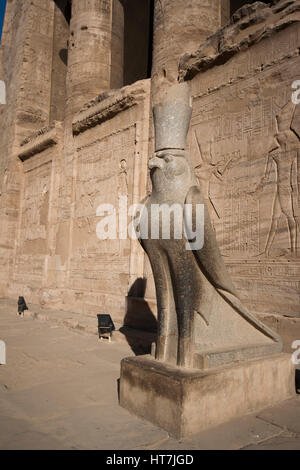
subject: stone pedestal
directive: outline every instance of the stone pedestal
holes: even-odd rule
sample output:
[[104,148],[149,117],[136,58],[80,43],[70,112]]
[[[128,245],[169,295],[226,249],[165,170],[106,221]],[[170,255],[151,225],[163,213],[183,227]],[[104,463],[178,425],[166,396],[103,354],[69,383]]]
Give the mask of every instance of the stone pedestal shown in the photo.
[[135,414],[166,430],[170,435],[176,438],[183,438],[220,424],[242,415],[259,411],[291,397],[295,394],[295,373],[290,354],[277,354],[261,359],[255,359],[205,371],[201,371],[193,369],[182,369],[164,364],[157,361],[150,356],[143,356],[123,359],[121,363],[120,394],[120,405]]

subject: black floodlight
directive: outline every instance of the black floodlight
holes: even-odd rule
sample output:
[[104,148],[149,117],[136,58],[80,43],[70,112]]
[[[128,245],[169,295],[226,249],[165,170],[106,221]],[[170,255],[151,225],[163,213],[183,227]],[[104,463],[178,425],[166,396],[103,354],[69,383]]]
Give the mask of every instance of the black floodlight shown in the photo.
[[23,296],[19,296],[18,301],[18,313],[19,315],[23,315],[24,317],[24,310],[28,310],[28,308],[26,304],[26,302]]
[[98,322],[98,328],[99,338],[101,339],[108,336],[110,341],[112,335],[112,331],[114,331],[115,327],[110,315],[108,314],[97,314]]

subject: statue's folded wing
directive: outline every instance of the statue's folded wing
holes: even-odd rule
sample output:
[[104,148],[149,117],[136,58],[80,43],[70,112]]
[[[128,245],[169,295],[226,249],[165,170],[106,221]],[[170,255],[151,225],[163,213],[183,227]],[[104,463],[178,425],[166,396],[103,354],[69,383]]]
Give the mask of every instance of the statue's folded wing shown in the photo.
[[[186,196],[185,205],[191,205],[193,209],[193,227],[196,227],[196,220],[194,220],[196,216],[196,205],[204,205],[204,220],[200,222],[204,224],[204,243],[202,248],[198,250],[193,250],[194,255],[201,270],[211,284],[217,289],[221,289],[235,295],[237,295],[232,282],[229,276],[218,246],[215,234],[211,224],[207,207],[203,196],[200,190],[197,186],[192,186]],[[185,217],[186,224],[192,222]]]

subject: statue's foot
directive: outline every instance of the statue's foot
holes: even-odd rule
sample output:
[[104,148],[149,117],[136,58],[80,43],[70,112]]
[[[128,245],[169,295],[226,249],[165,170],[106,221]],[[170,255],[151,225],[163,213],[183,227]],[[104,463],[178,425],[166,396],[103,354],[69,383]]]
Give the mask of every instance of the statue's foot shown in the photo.
[[192,340],[189,338],[185,338],[187,339],[183,339],[179,340],[179,348],[177,364],[179,367],[188,368],[193,368],[193,347]]
[[160,336],[158,336],[156,346],[155,356],[156,360],[157,360],[161,362],[166,362],[167,356],[167,350],[166,337]]

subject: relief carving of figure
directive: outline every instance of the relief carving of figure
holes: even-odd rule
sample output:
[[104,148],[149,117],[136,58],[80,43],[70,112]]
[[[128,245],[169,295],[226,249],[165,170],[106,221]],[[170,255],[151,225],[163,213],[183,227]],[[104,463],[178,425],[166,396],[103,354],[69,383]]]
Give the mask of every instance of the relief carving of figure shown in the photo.
[[227,154],[220,160],[215,163],[214,162],[212,151],[212,142],[209,143],[209,153],[203,151],[196,132],[194,134],[201,162],[195,168],[195,174],[205,200],[210,216],[213,228],[215,231],[215,221],[222,218],[221,212],[217,205],[214,201],[211,192],[211,183],[216,182],[225,184],[225,176],[231,165],[232,164],[240,159],[241,155],[239,150]]
[[267,158],[267,162],[264,175],[256,189],[256,190],[261,191],[268,181],[273,164],[275,166],[276,176],[276,189],[273,203],[271,224],[263,254],[269,257],[271,248],[276,234],[281,215],[285,216],[288,226],[290,250],[292,256],[296,256],[297,244],[297,226],[299,230],[298,201],[299,199],[297,181],[297,162],[300,149],[300,143],[299,138],[292,128],[292,123],[295,111],[295,105],[288,103],[282,109],[281,113],[276,116],[276,123],[275,146],[270,151]]

